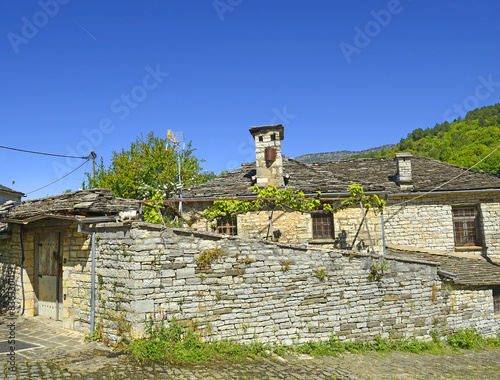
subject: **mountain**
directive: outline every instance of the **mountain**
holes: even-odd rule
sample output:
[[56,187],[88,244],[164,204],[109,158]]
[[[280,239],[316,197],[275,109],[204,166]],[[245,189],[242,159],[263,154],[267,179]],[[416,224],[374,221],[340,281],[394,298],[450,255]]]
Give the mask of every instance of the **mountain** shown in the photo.
[[319,153],[307,154],[296,157],[297,160],[308,163],[315,162],[320,162],[336,160],[341,160],[355,156],[367,155],[394,149],[396,146],[396,144],[388,144],[380,147],[367,149],[360,151],[339,151]]
[[459,117],[450,123],[446,121],[431,128],[418,128],[408,134],[406,138],[402,138],[399,143],[393,146],[389,145],[360,152],[337,152],[310,154],[297,157],[297,159],[308,162],[342,159],[349,157],[384,157],[391,156],[398,152],[408,151],[415,155],[421,155],[444,162],[468,168],[474,166],[475,169],[500,175],[500,103],[484,107],[469,111],[463,119]]

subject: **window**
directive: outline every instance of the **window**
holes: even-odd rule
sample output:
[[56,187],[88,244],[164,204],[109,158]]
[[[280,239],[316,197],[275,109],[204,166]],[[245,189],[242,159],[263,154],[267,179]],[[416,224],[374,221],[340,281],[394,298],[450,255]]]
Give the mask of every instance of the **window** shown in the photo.
[[312,216],[312,221],[313,239],[333,239],[333,218],[331,213],[314,213],[310,215]]
[[276,136],[277,135],[273,134],[271,136],[271,141],[275,141],[276,140]]
[[457,247],[482,246],[480,234],[479,214],[476,206],[468,206],[466,207],[452,207],[455,245]]
[[226,216],[217,219],[217,232],[221,234],[233,235],[237,235],[237,221],[236,217],[232,218],[230,216]]

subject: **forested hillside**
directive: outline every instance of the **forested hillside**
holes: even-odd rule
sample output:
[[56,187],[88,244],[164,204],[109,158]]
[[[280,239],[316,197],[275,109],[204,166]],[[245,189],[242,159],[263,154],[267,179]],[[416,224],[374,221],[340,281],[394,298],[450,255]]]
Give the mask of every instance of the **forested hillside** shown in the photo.
[[[423,155],[441,161],[465,167],[470,167],[488,154],[500,144],[500,103],[468,112],[463,119],[459,117],[451,123],[445,122],[426,129],[418,128],[409,134],[399,142],[394,149],[362,155],[357,155],[353,157],[384,157],[392,155],[397,152],[409,151],[416,155]],[[496,174],[500,174],[500,149],[474,168]]]
[[309,163],[314,162],[319,162],[341,160],[355,156],[360,156],[367,157],[370,155],[378,153],[382,151],[393,150],[396,146],[396,144],[388,144],[383,146],[364,150],[360,151],[339,151],[331,152],[317,153],[307,154],[296,157],[296,159],[300,161]]

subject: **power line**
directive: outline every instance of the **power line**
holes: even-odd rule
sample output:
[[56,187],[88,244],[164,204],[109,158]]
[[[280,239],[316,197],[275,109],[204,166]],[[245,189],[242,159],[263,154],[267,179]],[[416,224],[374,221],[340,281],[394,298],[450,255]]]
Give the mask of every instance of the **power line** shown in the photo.
[[[454,181],[465,174],[478,165],[490,156],[496,151],[500,148],[500,145],[499,145],[494,149],[487,155],[470,167],[458,175],[447,181],[424,193],[409,200],[402,202],[396,204],[391,206],[392,207],[403,206],[404,204],[412,202],[433,192],[446,185]],[[387,221],[398,214],[403,208],[404,207],[402,207],[397,211],[392,215],[392,216],[387,219]]]
[[79,166],[77,168],[56,180],[48,184],[30,192],[26,193],[26,195],[28,195],[38,191],[47,187],[59,181],[73,173],[79,169],[91,160],[90,159],[89,157],[86,161]]
[[69,158],[84,159],[88,159],[91,157],[89,156],[84,156],[86,157],[80,156],[76,156],[64,155],[47,153],[34,151],[27,150],[9,147],[4,146],[0,146],[0,148],[16,151],[35,154],[50,156],[59,157]]

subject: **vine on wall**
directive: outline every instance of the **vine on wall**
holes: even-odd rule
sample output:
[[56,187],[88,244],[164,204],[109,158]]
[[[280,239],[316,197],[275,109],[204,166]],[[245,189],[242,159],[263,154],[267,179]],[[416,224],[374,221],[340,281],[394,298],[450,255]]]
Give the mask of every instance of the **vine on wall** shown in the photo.
[[349,188],[350,197],[343,201],[339,207],[334,208],[329,200],[321,199],[321,192],[318,192],[315,198],[306,198],[303,192],[299,191],[294,191],[289,188],[281,189],[271,186],[263,189],[253,185],[252,189],[256,194],[258,200],[240,200],[228,197],[215,201],[212,206],[207,208],[201,213],[201,217],[209,220],[213,220],[219,217],[226,216],[234,217],[239,214],[245,213],[251,211],[257,211],[268,208],[275,209],[280,209],[284,211],[295,211],[304,212],[321,211],[319,210],[334,212],[334,213],[360,203],[366,208],[375,207],[381,210],[385,207],[385,201],[380,199],[377,195],[368,196],[364,194],[364,190],[360,185],[353,183]]

